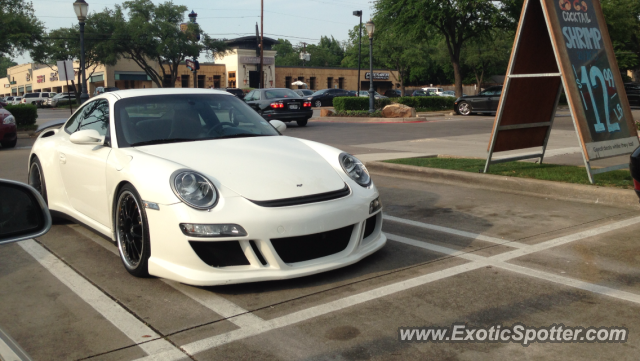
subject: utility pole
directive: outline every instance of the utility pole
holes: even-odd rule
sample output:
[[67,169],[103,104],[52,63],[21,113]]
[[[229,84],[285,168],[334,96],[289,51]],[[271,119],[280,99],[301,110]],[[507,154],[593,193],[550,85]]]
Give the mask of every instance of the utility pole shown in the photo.
[[260,54],[259,75],[260,76],[259,83],[259,89],[264,88],[263,60],[264,56],[263,49],[263,39],[264,35],[263,26],[264,1],[265,0],[261,0],[261,14],[260,45]]
[[306,54],[306,47],[307,43],[306,42],[302,42],[303,48],[303,53],[302,51],[303,56],[302,57],[303,63],[303,67],[305,66]]
[[355,16],[359,16],[360,19],[359,24],[359,38],[358,36],[359,42],[358,65],[357,90],[356,96],[359,97],[361,83],[360,79],[361,57],[361,44],[362,22],[362,12],[363,11],[359,10],[357,11],[353,11],[353,15]]
[[[192,70],[194,79],[194,88],[198,88],[197,69],[197,56],[198,55],[194,56],[194,69]],[[198,14],[196,13],[192,10],[192,12],[188,15],[190,22],[194,24],[197,28],[196,22],[196,19]],[[200,37],[199,30],[195,35],[196,40],[199,41]]]

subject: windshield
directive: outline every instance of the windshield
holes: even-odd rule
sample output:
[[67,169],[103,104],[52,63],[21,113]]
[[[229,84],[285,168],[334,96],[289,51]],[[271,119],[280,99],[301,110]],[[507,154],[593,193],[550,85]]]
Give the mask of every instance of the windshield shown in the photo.
[[287,98],[299,98],[299,95],[292,90],[288,89],[273,89],[271,90],[266,90],[265,93],[266,99]]
[[209,94],[164,95],[133,97],[120,100],[115,103],[115,122],[118,146],[122,148],[134,146],[228,138],[267,136],[272,136],[280,134],[274,128],[251,108],[239,99],[231,95]]
[[322,89],[324,90],[320,90],[312,94],[315,96],[315,95],[319,95],[323,94],[329,90],[330,89]]

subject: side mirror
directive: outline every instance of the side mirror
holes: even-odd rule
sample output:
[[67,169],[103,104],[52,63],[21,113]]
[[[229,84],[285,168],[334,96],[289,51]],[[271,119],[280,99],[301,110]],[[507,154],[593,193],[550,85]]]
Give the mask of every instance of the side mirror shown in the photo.
[[70,141],[75,144],[99,145],[103,145],[105,137],[99,134],[97,130],[93,129],[87,129],[83,130],[77,131],[70,136]]
[[281,133],[283,133],[286,129],[287,127],[285,123],[279,120],[271,120],[269,121],[272,126]]
[[42,197],[35,189],[28,185],[18,182],[7,180],[0,180],[0,245],[24,240],[40,236],[48,232],[51,227],[52,222],[50,214],[46,204]]

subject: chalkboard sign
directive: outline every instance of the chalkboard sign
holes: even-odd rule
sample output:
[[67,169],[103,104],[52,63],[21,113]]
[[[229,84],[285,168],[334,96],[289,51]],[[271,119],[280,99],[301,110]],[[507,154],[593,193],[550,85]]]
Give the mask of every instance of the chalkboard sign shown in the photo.
[[581,136],[589,160],[629,153],[639,145],[636,129],[629,108],[606,26],[598,0],[543,0],[554,35],[565,83],[565,90],[570,96],[570,101],[579,125]]

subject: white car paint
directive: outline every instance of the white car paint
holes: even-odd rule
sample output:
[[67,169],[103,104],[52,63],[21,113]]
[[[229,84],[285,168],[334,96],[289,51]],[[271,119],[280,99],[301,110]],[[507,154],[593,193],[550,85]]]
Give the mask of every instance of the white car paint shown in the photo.
[[[45,179],[49,209],[74,218],[115,241],[113,210],[119,187],[126,182],[134,186],[143,200],[159,204],[159,210],[146,209],[151,246],[148,270],[150,274],[194,285],[213,285],[293,278],[343,267],[358,261],[384,246],[387,237],[381,232],[382,221],[381,210],[369,215],[369,204],[380,195],[373,183],[368,187],[361,187],[345,173],[338,160],[341,150],[315,142],[283,136],[225,139],[119,148],[114,118],[114,104],[121,99],[150,95],[187,94],[217,94],[232,97],[228,92],[196,89],[146,89],[108,92],[90,100],[108,99],[109,103],[111,146],[91,144],[92,134],[75,135],[86,140],[87,144],[72,143],[70,135],[63,128],[43,132],[33,146],[30,158],[39,157]],[[351,239],[346,249],[328,256],[290,264],[283,262],[269,239],[315,234],[353,225]],[[195,209],[182,202],[170,188],[170,176],[177,170],[186,168],[199,172],[208,178],[217,189],[219,196],[217,205],[208,211]],[[222,267],[208,266],[194,251],[188,241],[226,241],[237,239],[250,265]],[[230,223],[242,225],[248,236],[227,238],[196,238],[185,236],[179,227],[180,223]],[[346,184],[352,192],[347,196],[333,200],[282,207],[263,207],[251,202],[305,196],[342,189]],[[369,217],[376,217],[376,227],[371,235],[363,239],[365,223]],[[268,264],[263,265],[250,246],[250,240],[255,242]]]

